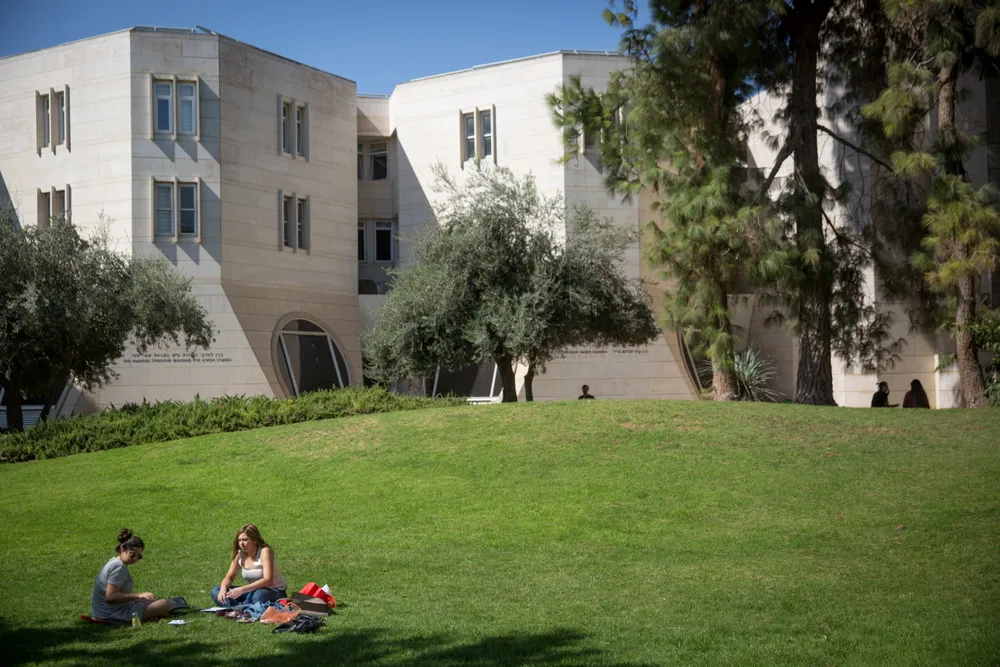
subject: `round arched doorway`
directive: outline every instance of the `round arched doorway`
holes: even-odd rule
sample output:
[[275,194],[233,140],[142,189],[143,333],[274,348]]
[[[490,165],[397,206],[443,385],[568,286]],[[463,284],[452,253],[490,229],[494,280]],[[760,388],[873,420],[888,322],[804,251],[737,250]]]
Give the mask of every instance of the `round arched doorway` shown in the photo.
[[276,341],[276,358],[279,376],[291,395],[297,396],[305,392],[346,387],[351,384],[349,365],[333,336],[319,325],[306,319],[297,318],[288,321],[282,325]]

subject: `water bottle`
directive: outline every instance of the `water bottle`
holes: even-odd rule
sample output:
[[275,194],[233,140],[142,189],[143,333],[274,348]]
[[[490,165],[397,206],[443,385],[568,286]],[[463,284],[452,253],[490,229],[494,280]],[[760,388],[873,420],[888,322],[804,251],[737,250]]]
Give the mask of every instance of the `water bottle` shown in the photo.
[[138,610],[134,610],[132,614],[131,623],[133,628],[137,628],[141,626],[141,619],[140,614]]

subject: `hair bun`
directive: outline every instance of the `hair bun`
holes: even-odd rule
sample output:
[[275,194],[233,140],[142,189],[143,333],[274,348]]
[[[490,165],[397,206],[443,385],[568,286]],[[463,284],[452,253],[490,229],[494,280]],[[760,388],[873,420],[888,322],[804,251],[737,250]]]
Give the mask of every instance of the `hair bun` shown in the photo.
[[123,528],[119,533],[118,538],[118,543],[122,544],[128,540],[133,536],[133,531],[127,528]]

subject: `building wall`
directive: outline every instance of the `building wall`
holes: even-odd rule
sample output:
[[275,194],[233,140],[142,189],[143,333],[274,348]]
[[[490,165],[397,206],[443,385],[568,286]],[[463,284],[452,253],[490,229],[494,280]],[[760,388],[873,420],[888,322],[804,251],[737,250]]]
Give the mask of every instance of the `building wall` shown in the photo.
[[[273,394],[287,395],[274,369],[276,325],[292,311],[315,321],[332,333],[350,365],[352,381],[360,385],[362,376],[357,287],[356,232],[358,201],[356,162],[357,107],[355,83],[284,59],[227,38],[220,39],[220,87],[222,130],[222,284]],[[279,246],[279,192],[310,197],[310,238],[308,251]],[[278,131],[278,96],[308,105],[308,159],[282,153]]]
[[[130,125],[130,37],[128,32],[120,32],[42,50],[0,59],[0,177],[23,225],[38,224],[37,192],[70,186],[70,207],[74,224],[89,233],[104,222],[113,239],[121,242],[121,250],[130,252],[128,227],[132,203],[130,181],[131,159]],[[37,133],[36,94],[64,91],[68,88],[67,143],[38,150]]]

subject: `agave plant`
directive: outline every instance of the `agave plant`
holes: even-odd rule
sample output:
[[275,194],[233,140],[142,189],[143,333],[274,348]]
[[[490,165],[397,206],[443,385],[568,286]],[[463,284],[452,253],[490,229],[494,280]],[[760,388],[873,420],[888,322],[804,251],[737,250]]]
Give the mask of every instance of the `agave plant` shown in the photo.
[[[784,398],[783,394],[770,388],[770,384],[777,376],[777,372],[772,362],[762,353],[750,344],[744,351],[736,353],[734,361],[737,387],[738,400],[760,402],[778,402]],[[705,360],[700,367],[700,377],[708,377],[710,386],[711,370],[711,360]]]

